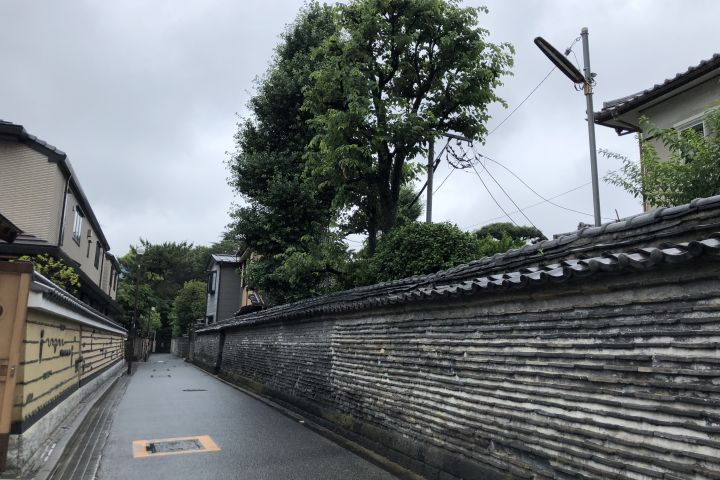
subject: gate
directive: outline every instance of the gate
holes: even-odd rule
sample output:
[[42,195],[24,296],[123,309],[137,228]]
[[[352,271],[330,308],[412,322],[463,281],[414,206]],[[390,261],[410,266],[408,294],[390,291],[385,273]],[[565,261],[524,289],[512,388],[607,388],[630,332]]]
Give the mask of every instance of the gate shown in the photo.
[[32,262],[0,262],[0,472],[5,469],[6,463],[17,370],[19,366],[20,356],[26,318],[29,289],[32,278]]

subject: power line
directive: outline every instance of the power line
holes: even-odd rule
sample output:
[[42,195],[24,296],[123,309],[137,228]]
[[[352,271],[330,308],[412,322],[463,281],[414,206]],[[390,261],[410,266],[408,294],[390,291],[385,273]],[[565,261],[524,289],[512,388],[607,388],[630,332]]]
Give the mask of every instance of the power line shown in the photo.
[[497,200],[487,186],[477,170],[474,165],[471,165],[477,176],[493,200],[503,213],[517,226],[519,226],[515,220],[510,216]]
[[547,79],[553,72],[557,68],[553,67],[547,74],[531,91],[506,117],[487,134],[486,138],[496,131],[528,100],[535,92]]
[[537,227],[529,218],[512,198],[502,186],[491,173],[484,164],[478,162],[501,190],[513,204],[523,216],[533,227],[537,229]]
[[[486,135],[486,138],[493,134],[496,131],[524,104],[539,88],[549,77],[557,67],[553,67],[545,76],[513,110],[497,125]],[[576,37],[573,41],[567,48],[564,53],[567,56],[572,52],[575,58],[577,64],[577,57],[573,49],[574,45],[579,41],[580,41],[581,37]],[[448,174],[437,188],[433,192],[434,195],[444,184],[450,176],[454,172],[455,168],[453,168]],[[425,189],[428,182],[426,182],[411,204],[410,207],[417,201]],[[440,159],[440,156],[447,147],[448,147],[450,138],[448,140],[440,153],[437,158]],[[523,183],[530,188],[529,186],[512,172],[509,172],[514,175]],[[485,166],[483,166],[490,176],[495,180]],[[532,223],[523,212],[523,216],[532,224]],[[589,215],[588,214],[581,212],[574,211],[576,213],[580,213],[585,215]],[[522,212],[516,204],[516,209],[517,207],[521,214]],[[434,164],[436,168],[439,161]],[[561,208],[566,208],[561,206],[555,205]],[[536,193],[541,198],[545,198]],[[495,162],[504,167],[504,165]],[[573,211],[571,208],[567,210]],[[494,160],[488,159],[492,161]],[[579,69],[579,63],[578,66]]]
[[[555,199],[585,187],[591,184],[591,182],[587,182],[583,184],[561,193],[550,197],[550,199]],[[491,218],[490,218],[478,223],[470,225],[467,229],[486,224],[493,221],[504,218],[506,217],[503,215]],[[544,200],[524,207],[525,210],[547,203],[548,202]],[[519,213],[518,211],[514,211],[510,214]]]
[[[449,136],[445,145],[437,156],[435,161],[433,164],[433,173],[439,164],[441,160],[441,156],[448,147],[450,140]],[[427,187],[427,178],[419,192],[416,195],[413,200],[409,205],[408,208],[412,207],[418,200]],[[433,191],[433,195],[437,190],[437,189]],[[447,179],[447,177],[441,184]]]
[[437,193],[437,192],[442,186],[450,176],[456,170],[455,168],[451,168],[450,172],[448,174],[440,184],[433,192],[433,194]]
[[[490,161],[498,165],[503,168],[511,174],[518,180],[526,187],[545,202],[562,209],[568,211],[579,214],[591,217],[595,215],[585,212],[566,207],[551,201],[539,193],[520,177],[513,171],[507,167],[503,164],[487,156],[477,152],[477,155]],[[606,220],[614,220],[613,218],[603,217]]]

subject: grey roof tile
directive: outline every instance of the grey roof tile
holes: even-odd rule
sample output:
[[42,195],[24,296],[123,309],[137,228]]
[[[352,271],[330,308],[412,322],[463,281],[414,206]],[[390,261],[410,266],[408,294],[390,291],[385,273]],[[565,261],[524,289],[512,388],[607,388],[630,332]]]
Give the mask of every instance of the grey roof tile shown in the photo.
[[220,263],[240,263],[240,257],[236,255],[232,254],[212,254],[212,258],[215,262]]
[[603,107],[601,111],[596,113],[596,121],[601,122],[606,121],[614,116],[640,105],[657,95],[682,85],[695,78],[715,69],[720,68],[720,54],[716,53],[710,58],[702,61],[696,65],[688,67],[685,71],[677,74],[674,77],[666,79],[662,82],[636,93],[603,103]]
[[[508,252],[428,275],[421,275],[334,293],[228,319],[201,330],[209,331],[252,323],[298,318],[316,313],[356,310],[365,306],[417,301],[424,299],[473,294],[507,288],[519,288],[549,283],[560,283],[605,272],[640,271],[662,264],[683,263],[703,255],[720,255],[720,234],[699,228],[704,225],[717,226],[720,221],[720,196],[697,201],[690,205],[661,209],[637,215],[615,222],[574,232]],[[697,239],[679,243],[666,241],[669,235],[686,238],[691,235]],[[592,240],[587,234],[588,229],[593,232]]]
[[33,274],[33,281],[31,289],[42,294],[44,298],[87,316],[91,317],[102,324],[122,331],[127,333],[126,329],[121,325],[97,310],[81,301],[58,286],[44,276],[34,271]]

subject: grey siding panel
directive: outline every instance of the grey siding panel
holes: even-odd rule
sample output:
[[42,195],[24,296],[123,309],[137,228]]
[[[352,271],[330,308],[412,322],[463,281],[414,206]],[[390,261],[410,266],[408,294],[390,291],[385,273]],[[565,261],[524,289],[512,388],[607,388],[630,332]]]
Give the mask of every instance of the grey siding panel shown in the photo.
[[52,244],[57,244],[62,206],[62,192],[65,180],[56,164],[48,161],[47,157],[18,142],[12,141],[0,140],[0,211],[27,234],[34,235]]
[[[95,254],[95,249],[99,239],[98,234],[87,217],[83,220],[82,230],[78,244],[73,237],[73,233],[75,213],[75,209],[78,204],[77,196],[72,191],[67,197],[66,215],[64,221],[64,237],[62,249],[65,253],[80,264],[80,268],[91,278],[96,285],[101,286],[101,277],[100,262],[97,268],[94,264]],[[90,241],[90,251],[88,256],[88,244]],[[104,256],[105,253],[104,248],[100,255]],[[90,230],[90,236],[87,235]]]
[[216,321],[219,321],[230,318],[237,312],[240,307],[242,292],[241,280],[240,276],[237,272],[236,266],[226,265],[222,264],[219,270],[217,315]]

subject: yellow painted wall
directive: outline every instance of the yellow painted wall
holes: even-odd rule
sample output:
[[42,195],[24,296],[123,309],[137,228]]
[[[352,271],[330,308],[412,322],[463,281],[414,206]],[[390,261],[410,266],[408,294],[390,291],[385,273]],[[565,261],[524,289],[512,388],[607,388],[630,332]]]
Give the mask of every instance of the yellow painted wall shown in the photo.
[[123,358],[124,354],[124,338],[116,334],[100,331],[96,329],[83,329],[81,338],[82,356],[81,379],[83,380],[110,365]]
[[12,418],[13,422],[24,422],[64,394],[70,394],[80,386],[80,382],[123,358],[124,338],[120,335],[95,329],[40,311],[30,309],[28,313],[25,336],[15,395]]

